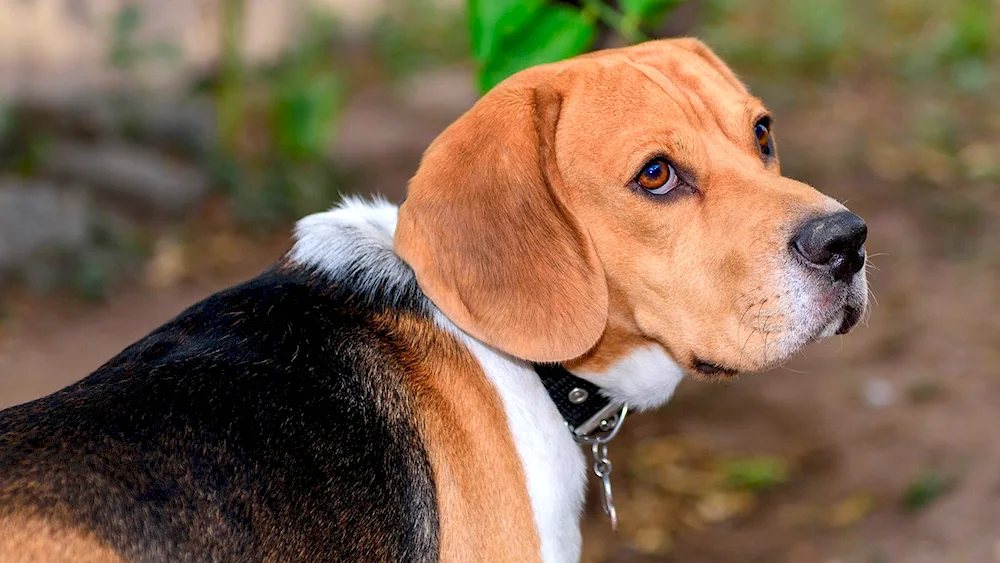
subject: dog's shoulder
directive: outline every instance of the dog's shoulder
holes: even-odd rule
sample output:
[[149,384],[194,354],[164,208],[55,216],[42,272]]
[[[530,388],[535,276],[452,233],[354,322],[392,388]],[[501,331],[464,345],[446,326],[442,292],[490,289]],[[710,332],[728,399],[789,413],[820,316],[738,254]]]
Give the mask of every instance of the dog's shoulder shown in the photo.
[[434,558],[437,551],[437,510],[430,467],[419,435],[405,370],[394,351],[392,318],[430,315],[410,270],[382,246],[366,246],[364,226],[328,217],[320,222],[329,245],[303,250],[301,245],[321,243],[304,233],[289,256],[255,279],[212,295],[129,347],[84,380],[50,396],[0,413],[0,517],[31,513],[91,532],[130,560],[157,552],[169,559],[323,559],[334,553],[349,560]]

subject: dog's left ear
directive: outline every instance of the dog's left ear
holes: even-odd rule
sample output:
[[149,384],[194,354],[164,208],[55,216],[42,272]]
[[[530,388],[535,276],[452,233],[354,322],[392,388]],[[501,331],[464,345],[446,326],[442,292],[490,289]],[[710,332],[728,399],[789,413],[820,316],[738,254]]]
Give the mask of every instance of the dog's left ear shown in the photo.
[[395,237],[396,252],[415,270],[419,286],[442,312],[465,332],[513,356],[534,361],[563,361],[582,355],[599,340],[608,319],[608,293],[605,273],[588,234],[567,204],[556,163],[555,134],[562,99],[549,83],[553,70],[543,67],[526,71],[502,83],[441,134],[427,150],[418,171],[410,183],[407,200],[401,205]]

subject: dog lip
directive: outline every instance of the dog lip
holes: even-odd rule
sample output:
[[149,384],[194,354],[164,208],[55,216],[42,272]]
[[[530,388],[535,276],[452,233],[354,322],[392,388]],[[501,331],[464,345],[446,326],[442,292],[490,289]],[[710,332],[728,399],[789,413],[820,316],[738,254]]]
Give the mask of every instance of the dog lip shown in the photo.
[[739,372],[736,370],[727,368],[696,358],[695,357],[693,364],[696,371],[700,374],[708,376],[729,375],[734,375]]
[[835,334],[840,335],[848,333],[857,323],[860,320],[862,309],[858,307],[854,307],[846,304],[844,307],[843,319]]

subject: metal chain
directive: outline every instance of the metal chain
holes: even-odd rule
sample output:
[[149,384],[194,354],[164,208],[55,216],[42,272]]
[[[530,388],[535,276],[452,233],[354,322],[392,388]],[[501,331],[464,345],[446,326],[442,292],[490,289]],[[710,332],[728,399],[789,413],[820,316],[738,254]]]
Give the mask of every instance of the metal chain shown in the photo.
[[605,514],[609,517],[613,531],[617,533],[618,525],[617,512],[614,504],[610,478],[612,470],[612,464],[608,456],[608,444],[617,434],[621,428],[628,411],[628,405],[623,403],[618,413],[601,422],[599,428],[600,432],[595,432],[585,436],[575,436],[576,442],[590,444],[592,448],[593,470],[596,476],[601,480],[602,488],[602,504]]
[[599,442],[592,445],[592,454],[594,462],[593,466],[593,470],[596,476],[601,479],[603,492],[602,501],[602,506],[605,513],[609,518],[613,532],[617,533],[618,527],[618,521],[616,509],[614,505],[610,476],[612,471],[612,464],[608,456],[607,442]]

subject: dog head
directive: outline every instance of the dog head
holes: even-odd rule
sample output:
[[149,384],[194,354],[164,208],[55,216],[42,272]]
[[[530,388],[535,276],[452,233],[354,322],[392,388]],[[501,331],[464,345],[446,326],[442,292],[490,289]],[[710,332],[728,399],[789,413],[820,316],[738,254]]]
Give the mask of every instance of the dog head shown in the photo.
[[513,356],[534,361],[560,361],[595,374],[638,349],[656,348],[685,371],[709,375],[761,370],[783,360],[811,341],[851,329],[866,307],[865,222],[810,186],[782,176],[769,112],[707,47],[693,39],[657,41],[524,70],[496,87],[438,137],[426,152],[400,211],[394,245],[415,271],[421,288],[448,317],[466,332]]

